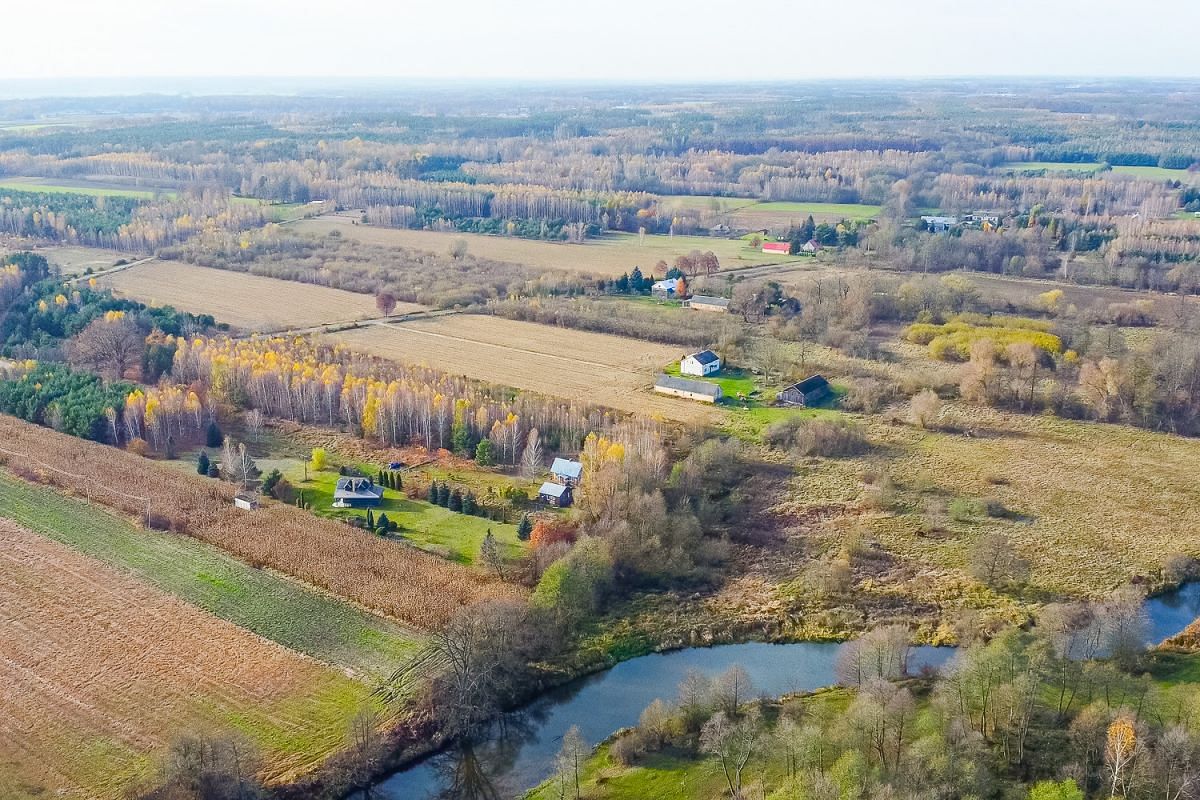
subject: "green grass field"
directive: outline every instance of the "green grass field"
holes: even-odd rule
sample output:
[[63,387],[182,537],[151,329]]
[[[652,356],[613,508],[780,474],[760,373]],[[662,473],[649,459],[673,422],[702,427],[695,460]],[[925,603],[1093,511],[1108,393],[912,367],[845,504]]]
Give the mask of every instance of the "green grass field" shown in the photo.
[[883,207],[876,205],[779,201],[772,201],[759,203],[742,211],[757,212],[786,213],[820,215],[835,217],[839,216],[849,219],[864,219],[878,217]]
[[759,213],[772,215],[785,214],[811,215],[821,218],[867,219],[877,217],[881,212],[881,206],[864,204],[783,201],[762,201],[750,198],[739,198],[708,196],[671,195],[660,197],[659,201],[666,205],[687,209],[725,213],[737,212],[739,216]]
[[421,648],[420,636],[394,623],[264,570],[255,569],[214,548],[187,537],[141,530],[119,517],[45,487],[32,485],[0,472],[0,514],[36,532],[119,569],[226,620],[290,648],[373,681],[382,680]]
[[[488,530],[496,537],[506,558],[517,559],[523,554],[525,546],[517,537],[515,525],[493,521],[485,518],[461,514],[424,501],[408,499],[403,493],[388,489],[379,508],[372,510],[377,518],[382,512],[400,525],[399,536],[421,548],[463,564],[473,564],[477,558],[480,546]],[[310,468],[308,481],[294,471],[286,474],[296,487],[304,492],[305,502],[311,504],[314,514],[339,519],[365,516],[365,509],[336,509],[332,507],[334,490],[339,474],[330,470],[314,473]]]
[[15,180],[0,180],[0,189],[36,193],[63,193],[80,194],[98,197],[127,197],[139,199],[152,199],[157,196],[174,196],[175,192],[134,189],[114,186],[71,185],[69,182],[55,183],[48,179],[27,178]]

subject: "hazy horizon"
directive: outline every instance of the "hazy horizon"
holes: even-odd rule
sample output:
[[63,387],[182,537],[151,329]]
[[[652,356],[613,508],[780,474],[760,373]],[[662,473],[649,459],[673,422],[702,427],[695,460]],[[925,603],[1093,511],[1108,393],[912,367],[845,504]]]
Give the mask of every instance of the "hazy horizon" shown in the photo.
[[101,5],[79,0],[64,0],[51,27],[38,8],[22,6],[6,12],[11,29],[32,32],[8,43],[0,81],[68,81],[81,85],[133,79],[152,82],[242,80],[427,82],[433,80],[465,81],[688,84],[902,79],[1137,78],[1192,79],[1200,76],[1191,48],[1192,32],[1200,27],[1200,6],[1175,0],[1145,0],[1132,15],[1127,5],[1105,0],[1099,2],[1014,0],[1001,10],[937,0],[916,7],[873,0],[861,0],[850,14],[826,7],[804,8],[779,0],[752,0],[735,6],[711,0],[684,3],[672,0],[648,8],[622,2],[582,13],[550,0],[520,0],[506,5],[464,1],[442,5],[364,1],[345,11],[311,0],[213,0],[198,13],[185,3],[120,0]]

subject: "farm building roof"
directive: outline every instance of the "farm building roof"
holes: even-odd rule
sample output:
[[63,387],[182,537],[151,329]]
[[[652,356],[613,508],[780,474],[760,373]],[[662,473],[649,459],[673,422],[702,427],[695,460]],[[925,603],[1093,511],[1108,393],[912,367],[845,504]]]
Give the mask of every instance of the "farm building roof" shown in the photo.
[[656,386],[710,396],[715,398],[720,397],[721,391],[720,386],[707,382],[690,380],[667,375],[661,375],[656,382]]
[[697,295],[693,295],[688,302],[693,306],[698,304],[715,306],[723,308],[727,308],[730,304],[730,300],[726,298],[713,297]]
[[560,498],[567,490],[566,486],[560,484],[549,482],[544,482],[539,489],[539,496],[544,495],[556,498]]
[[674,292],[678,289],[679,280],[675,278],[668,279],[662,280],[655,282],[652,286],[652,290],[670,292]]
[[702,365],[707,365],[719,361],[719,356],[710,350],[705,350],[690,355],[687,357],[695,360]]
[[790,242],[764,242],[762,245],[762,252],[767,253],[790,253]]
[[581,462],[560,458],[555,458],[552,464],[550,471],[554,475],[577,479],[581,476],[582,470],[582,466]]
[[383,489],[366,478],[358,477],[340,477],[337,482],[334,494],[335,500],[354,499],[377,499],[383,496]]
[[815,390],[827,387],[829,382],[822,376],[818,374],[809,377],[799,382],[792,387],[805,394],[807,394]]

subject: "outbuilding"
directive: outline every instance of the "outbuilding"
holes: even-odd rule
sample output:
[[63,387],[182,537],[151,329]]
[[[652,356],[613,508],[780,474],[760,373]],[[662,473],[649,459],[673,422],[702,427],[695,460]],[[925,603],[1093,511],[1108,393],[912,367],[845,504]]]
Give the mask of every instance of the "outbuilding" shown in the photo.
[[763,242],[761,249],[761,253],[774,254],[779,254],[786,255],[790,253],[790,242]]
[[776,401],[780,405],[805,406],[810,406],[826,398],[830,392],[830,386],[827,380],[821,375],[813,375],[779,392]]
[[370,478],[345,476],[338,479],[335,489],[333,507],[338,508],[358,508],[378,506],[382,500],[384,492],[383,487],[376,484]]
[[706,311],[718,313],[727,313],[731,300],[724,298],[697,295],[693,295],[690,299],[684,301],[683,306],[695,310]]
[[572,488],[562,484],[550,482],[546,482],[541,485],[538,494],[538,501],[555,507],[565,508],[570,506],[572,502]]
[[720,386],[712,383],[692,380],[666,375],[661,375],[654,386],[655,391],[660,393],[703,402],[714,403],[722,399],[723,394]]
[[681,374],[703,377],[718,373],[721,368],[721,362],[719,356],[710,350],[705,350],[687,356],[681,360],[680,367]]
[[652,296],[665,299],[673,299],[677,296],[680,282],[678,278],[670,278],[654,282],[651,287],[651,292]]

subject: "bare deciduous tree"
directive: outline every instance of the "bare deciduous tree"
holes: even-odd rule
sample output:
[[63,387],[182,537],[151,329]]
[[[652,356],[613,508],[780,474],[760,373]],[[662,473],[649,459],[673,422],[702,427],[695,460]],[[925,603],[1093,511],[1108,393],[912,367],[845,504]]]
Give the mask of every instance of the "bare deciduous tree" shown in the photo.
[[94,320],[70,341],[67,349],[70,362],[114,380],[123,379],[131,368],[139,364],[145,348],[145,339],[134,320],[123,316],[112,318],[106,316]]

